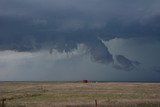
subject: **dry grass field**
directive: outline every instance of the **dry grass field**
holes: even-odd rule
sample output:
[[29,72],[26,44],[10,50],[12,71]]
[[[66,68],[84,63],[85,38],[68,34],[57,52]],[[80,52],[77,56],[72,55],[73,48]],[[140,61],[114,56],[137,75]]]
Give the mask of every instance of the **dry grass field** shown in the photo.
[[[0,82],[0,99],[6,99],[5,103],[5,107],[95,107],[95,100],[97,100],[97,106],[100,107],[160,107],[160,83],[114,83],[110,82],[102,83],[74,83],[52,82],[41,82],[43,83],[37,82]],[[2,107],[2,102],[1,100],[0,107]]]

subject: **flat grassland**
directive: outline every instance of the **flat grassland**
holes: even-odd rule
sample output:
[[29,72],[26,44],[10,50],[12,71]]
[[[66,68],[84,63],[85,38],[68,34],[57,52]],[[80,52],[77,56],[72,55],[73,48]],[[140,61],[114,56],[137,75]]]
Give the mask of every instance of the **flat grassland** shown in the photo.
[[[120,83],[116,82],[94,83],[95,82],[87,83],[83,83],[79,82],[75,83],[55,82],[0,82],[0,99],[6,99],[5,103],[5,107],[94,107],[96,106],[95,101],[96,99],[97,101],[97,106],[100,107],[160,107],[160,83]],[[0,107],[2,107],[2,100],[0,103]]]

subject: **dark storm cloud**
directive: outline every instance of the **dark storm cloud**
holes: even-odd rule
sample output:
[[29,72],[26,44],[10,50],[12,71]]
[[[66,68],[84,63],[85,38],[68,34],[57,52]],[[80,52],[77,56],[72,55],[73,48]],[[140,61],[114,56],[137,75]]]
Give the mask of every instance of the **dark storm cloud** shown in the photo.
[[[37,51],[41,49],[48,49],[51,53],[52,49],[56,49],[60,52],[69,52],[76,49],[78,44],[84,44],[87,46],[90,53],[93,59],[101,63],[113,63],[113,57],[101,40],[107,40],[116,37],[126,38],[133,37],[145,37],[147,36],[157,38],[160,34],[160,15],[159,0],[120,0],[122,1],[116,0],[59,0],[16,0],[12,1],[8,0],[1,0],[0,3],[0,50],[30,51]],[[133,68],[133,62],[123,56],[117,56],[115,60],[117,60],[123,67],[120,68],[127,69]]]
[[160,72],[160,66],[155,66],[149,69],[151,69],[151,71]]
[[[5,19],[10,21],[21,21],[14,27],[19,27],[19,23],[27,24],[29,25],[24,28],[33,27],[33,30],[38,30],[51,31],[53,32],[58,31],[63,32],[61,31],[68,32],[74,32],[82,30],[84,31],[83,33],[91,32],[90,30],[94,30],[92,32],[96,33],[104,33],[106,37],[106,35],[118,35],[123,36],[123,34],[127,34],[131,33],[131,35],[135,34],[142,33],[146,31],[150,32],[149,34],[153,33],[153,29],[156,31],[159,27],[159,13],[160,15],[159,6],[160,2],[157,0],[142,0],[138,1],[125,0],[121,1],[115,0],[94,0],[90,1],[80,0],[82,1],[76,0],[68,0],[70,1],[62,0],[56,0],[52,1],[48,0],[26,0],[28,1],[20,0],[11,1],[9,0],[1,0],[0,7],[1,7],[0,16],[5,20],[0,20],[6,22]],[[149,28],[154,27],[151,29]],[[150,29],[150,31],[147,30]]]
[[114,66],[115,68],[123,70],[130,71],[135,69],[139,67],[137,66],[140,66],[140,63],[136,61],[132,61],[128,59],[122,55],[116,55],[115,57]]

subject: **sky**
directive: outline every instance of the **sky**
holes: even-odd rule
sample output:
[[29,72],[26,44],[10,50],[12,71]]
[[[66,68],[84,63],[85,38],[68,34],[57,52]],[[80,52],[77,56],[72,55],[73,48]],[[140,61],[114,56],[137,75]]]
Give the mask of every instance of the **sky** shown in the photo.
[[160,0],[83,0],[0,0],[0,81],[80,81],[86,79],[96,81],[147,81],[151,82],[156,81],[160,81],[160,6]]

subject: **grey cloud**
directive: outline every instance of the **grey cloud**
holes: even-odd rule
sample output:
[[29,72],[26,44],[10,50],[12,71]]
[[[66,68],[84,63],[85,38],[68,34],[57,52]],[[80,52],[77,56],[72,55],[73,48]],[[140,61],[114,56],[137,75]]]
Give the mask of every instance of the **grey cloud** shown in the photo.
[[122,55],[115,55],[114,58],[115,56],[114,61],[114,67],[117,69],[125,70],[126,71],[130,71],[138,69],[138,68],[140,65],[140,63],[136,61],[132,61],[128,59]]
[[[119,38],[115,38],[109,41],[104,42],[104,43],[108,48],[109,52],[114,56],[114,60],[117,55],[122,55],[130,59],[129,61],[125,59],[122,57],[121,58],[122,61],[116,63],[115,62],[115,67],[117,67],[119,69],[124,68],[124,70],[127,65],[128,67],[126,68],[130,68],[134,70],[132,71],[149,72],[154,72],[158,73],[159,70],[159,66],[160,60],[159,61],[160,49],[160,41],[155,38],[133,38],[125,39]],[[122,64],[125,63],[125,62],[129,62],[125,64]],[[156,74],[158,75],[160,74]],[[121,62],[123,63],[120,63]],[[124,62],[123,61],[124,60]]]
[[151,71],[160,72],[160,66],[155,66],[153,67],[150,68]]
[[146,67],[155,66],[159,66],[160,60],[159,61],[160,49],[160,41],[155,38],[151,38],[144,37],[142,38],[133,38],[125,39],[119,38],[115,38],[109,41],[105,42],[105,44],[108,48],[108,50],[109,50],[111,54],[116,55],[121,55],[125,56],[130,59],[134,61],[138,60],[138,61]]
[[[58,30],[71,32],[73,31],[89,29],[94,29],[96,33],[97,32],[100,33],[102,37],[108,35],[113,35],[128,36],[128,34],[134,35],[139,34],[137,35],[143,34],[147,31],[145,34],[157,33],[159,32],[157,31],[152,31],[152,29],[158,29],[160,27],[153,25],[158,22],[159,16],[158,8],[157,4],[160,4],[158,0],[154,0],[152,1],[148,0],[134,1],[135,2],[128,0],[130,1],[122,0],[124,1],[112,0],[114,1],[106,0],[100,0],[102,1],[97,0],[87,1],[83,0],[79,1],[70,0],[66,2],[66,0],[56,0],[52,1],[48,0],[26,0],[28,1],[21,0],[17,0],[13,1],[5,0],[7,1],[2,0],[0,5],[2,5],[1,7],[1,11],[0,13],[2,17],[6,17],[18,19],[19,18],[24,20],[23,24],[27,21],[41,19],[46,20],[49,24],[45,27],[45,31],[46,30],[52,29],[53,33],[56,29]],[[7,13],[12,13],[8,16],[3,15]],[[151,21],[147,26],[143,24],[146,23],[150,22]],[[35,27],[33,29],[40,29],[39,27]],[[157,16],[157,20],[153,19]],[[19,11],[23,11],[24,12],[19,12]],[[151,29],[149,32],[148,29]],[[154,20],[156,22],[152,22]],[[30,27],[32,26],[28,26],[26,27]],[[18,24],[17,27],[19,26]]]
[[[115,0],[66,0],[27,0],[16,0],[12,1],[8,0],[1,0],[0,3],[0,50],[13,50],[23,52],[29,51],[30,52],[36,52],[45,49],[49,50],[56,49],[60,52],[70,52],[77,48],[77,44],[85,44],[89,51],[92,56],[91,58],[96,61],[102,63],[113,63],[113,56],[104,45],[100,39],[104,40],[109,40],[115,37],[125,38],[140,37],[147,37],[158,38],[160,34],[160,22],[159,18],[160,18],[159,6],[160,2],[157,0],[138,0],[134,1],[130,0],[121,0],[123,1]],[[116,59],[121,65],[121,68],[128,70],[131,67],[133,67],[133,62],[123,56],[117,56]]]
[[48,51],[30,52],[26,52],[4,51],[0,51],[0,68],[1,66],[0,75],[0,80],[3,81],[34,81],[71,81],[75,80],[76,81],[80,81],[84,79],[100,81],[153,81],[160,81],[158,73],[154,72],[147,71],[135,72],[126,72],[122,70],[121,72],[117,69],[113,69],[112,65],[107,65],[94,62],[90,60],[89,56],[85,54],[85,47],[81,46],[76,50],[75,50],[71,53],[60,53],[54,50],[52,54],[49,54]]

